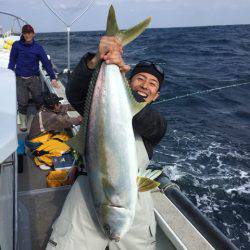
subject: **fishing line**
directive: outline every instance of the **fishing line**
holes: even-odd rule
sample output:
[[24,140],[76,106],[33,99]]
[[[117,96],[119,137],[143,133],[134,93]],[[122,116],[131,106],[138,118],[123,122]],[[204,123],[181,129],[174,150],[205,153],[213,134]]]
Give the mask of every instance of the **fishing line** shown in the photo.
[[243,82],[245,83],[241,83],[229,85],[221,87],[219,87],[215,88],[202,91],[199,91],[183,95],[178,96],[171,98],[167,99],[163,99],[153,103],[154,104],[159,104],[165,102],[167,102],[175,100],[184,98],[196,95],[209,93],[217,90],[220,90],[228,88],[236,87],[245,85],[250,84],[250,82]]

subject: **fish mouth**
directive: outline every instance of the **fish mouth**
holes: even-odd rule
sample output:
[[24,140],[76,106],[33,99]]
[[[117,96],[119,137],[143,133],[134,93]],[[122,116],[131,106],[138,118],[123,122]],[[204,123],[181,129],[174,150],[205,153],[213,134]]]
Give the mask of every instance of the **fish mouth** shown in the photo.
[[116,241],[114,242],[119,242],[120,240],[120,236],[118,235],[110,235],[109,239],[112,240]]
[[104,230],[106,234],[111,241],[114,240],[115,242],[119,242],[120,240],[120,236],[117,234],[111,233],[111,229],[109,225],[107,224],[106,223],[103,227]]

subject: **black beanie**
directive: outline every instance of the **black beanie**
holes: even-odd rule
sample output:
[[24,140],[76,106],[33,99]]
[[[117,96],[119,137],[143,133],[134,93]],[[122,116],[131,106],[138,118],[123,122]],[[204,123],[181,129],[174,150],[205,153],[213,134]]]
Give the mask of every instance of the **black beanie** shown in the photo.
[[62,97],[58,97],[57,95],[53,93],[48,93],[50,94],[44,95],[43,100],[43,102],[46,108],[53,109],[55,105],[60,103],[61,99],[62,101],[63,99]]
[[134,68],[130,74],[129,78],[132,79],[133,76],[139,73],[144,72],[148,73],[154,76],[158,79],[159,83],[159,87],[160,89],[162,82],[163,84],[164,78],[164,73],[162,74],[157,70],[153,64],[153,63],[150,65],[140,65],[140,61]]

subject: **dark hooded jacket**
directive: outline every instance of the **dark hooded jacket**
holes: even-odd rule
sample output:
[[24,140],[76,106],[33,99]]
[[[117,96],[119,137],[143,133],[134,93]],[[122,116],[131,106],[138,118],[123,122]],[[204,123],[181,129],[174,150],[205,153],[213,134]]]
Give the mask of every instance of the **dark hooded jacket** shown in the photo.
[[[148,105],[142,110],[134,116],[133,121],[133,127],[136,133],[140,135],[142,138],[148,154],[148,155],[151,160],[153,153],[153,149],[160,141],[164,135],[166,131],[167,123],[164,117],[157,112]],[[93,70],[88,69],[86,62],[92,58],[95,55],[91,53],[87,53],[86,55],[82,57],[80,61],[73,71],[71,75],[70,80],[66,88],[66,95],[68,100],[74,108],[76,110],[82,115],[84,110],[84,104],[86,97],[89,84],[92,76]]]
[[20,39],[20,40],[13,43],[12,48],[10,54],[10,56],[8,68],[14,71],[15,69],[16,76],[25,77],[35,76],[39,76],[39,61],[41,61],[43,65],[51,79],[56,79],[55,75],[53,71],[52,66],[50,62],[47,57],[47,55],[44,50],[42,46],[33,39],[32,43],[29,44],[25,43],[24,37],[22,35]]

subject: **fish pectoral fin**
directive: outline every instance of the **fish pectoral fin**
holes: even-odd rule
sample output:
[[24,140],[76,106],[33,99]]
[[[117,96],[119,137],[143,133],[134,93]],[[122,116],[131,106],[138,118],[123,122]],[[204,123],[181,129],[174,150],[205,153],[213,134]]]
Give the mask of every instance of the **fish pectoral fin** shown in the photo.
[[160,183],[149,178],[141,176],[138,176],[137,179],[138,191],[140,192],[144,192],[149,191],[159,186],[160,184]]
[[141,168],[139,171],[137,179],[138,190],[139,192],[143,192],[151,190],[159,186],[161,184],[153,179],[155,179],[161,175],[162,171],[162,170],[144,169]]
[[158,177],[162,174],[163,171],[158,169],[143,169],[141,168],[138,173],[138,176],[141,176],[146,177],[152,180],[156,179]]
[[127,30],[123,31],[120,30],[117,24],[116,18],[115,11],[112,5],[111,4],[109,11],[107,22],[106,35],[109,36],[114,36],[118,37],[121,41],[122,45],[124,46],[132,41],[140,35],[146,28],[149,24],[151,20],[151,17],[149,17],[135,26]]

